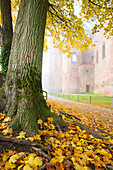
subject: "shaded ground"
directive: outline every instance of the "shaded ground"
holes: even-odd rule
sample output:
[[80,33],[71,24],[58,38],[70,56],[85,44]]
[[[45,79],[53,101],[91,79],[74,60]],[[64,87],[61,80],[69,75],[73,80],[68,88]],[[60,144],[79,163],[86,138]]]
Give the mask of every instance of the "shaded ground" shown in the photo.
[[[87,124],[88,126],[87,122],[87,117],[89,120],[90,118],[91,126],[91,127],[89,126],[91,128],[94,130],[94,128],[96,125],[98,122],[98,126],[99,125],[97,129],[98,129],[100,125],[100,128],[103,129],[103,125],[105,130],[104,134],[106,131],[106,127],[109,133],[110,129],[108,128],[113,129],[113,110],[96,106],[90,104],[86,104],[78,102],[76,102],[68,100],[61,98],[50,96],[48,98],[49,103],[50,102],[54,102],[58,105],[56,106],[60,105],[63,109],[63,104],[69,110],[70,108],[70,112],[74,113],[74,116],[76,112],[76,116],[82,120],[82,123]],[[18,152],[35,152],[30,146],[26,146],[26,145],[20,147],[20,145],[8,142],[0,142],[0,152],[3,152],[7,150],[16,150]],[[84,113],[86,118],[83,119],[82,118],[82,117]],[[112,135],[111,137],[112,131],[110,135],[111,139],[113,138]],[[95,118],[96,119],[98,119],[98,120],[96,124]],[[103,124],[102,126],[102,122],[104,122]],[[108,125],[109,123],[109,127]],[[108,132],[107,134],[109,134]]]
[[5,152],[9,150],[14,150],[12,151],[16,150],[18,152],[24,152],[35,153],[35,151],[30,147],[32,146],[22,145],[21,146],[18,144],[16,144],[8,142],[0,142],[0,153],[1,153]]
[[[50,96],[47,101],[48,105],[51,105],[51,111],[55,113],[64,119],[68,125],[69,131],[63,133],[58,127],[56,129],[50,117],[45,124],[43,121],[41,124],[37,120],[39,127],[39,136],[41,137],[36,138],[34,142],[26,137],[16,143],[14,141],[15,136],[18,136],[18,132],[11,134],[13,135],[10,140],[6,142],[7,135],[4,141],[1,140],[0,145],[0,152],[4,153],[0,155],[0,169],[10,169],[10,166],[14,166],[14,169],[20,168],[20,170],[27,168],[30,168],[34,170],[33,166],[36,158],[42,160],[35,166],[41,168],[34,168],[39,170],[45,169],[50,170],[51,168],[59,170],[60,169],[66,169],[71,170],[75,169],[80,170],[84,169],[85,170],[101,170],[99,169],[105,170],[105,169],[109,170],[113,170],[113,110],[96,106],[89,104],[80,103],[60,98]],[[106,141],[99,138],[95,138],[94,135],[86,131],[88,130],[83,129],[78,125],[76,125],[76,122],[83,125],[83,127],[87,126],[87,127],[106,138]],[[10,164],[9,161],[14,155],[18,156],[17,152],[21,152],[18,159],[14,160],[14,162]],[[8,122],[1,119],[1,127]],[[26,142],[32,143],[29,146]],[[0,135],[2,135],[2,127],[1,129]],[[42,145],[41,150],[39,145]],[[37,143],[38,146],[33,145]],[[34,153],[35,155],[31,154],[29,153]],[[22,145],[22,140],[24,142]]]

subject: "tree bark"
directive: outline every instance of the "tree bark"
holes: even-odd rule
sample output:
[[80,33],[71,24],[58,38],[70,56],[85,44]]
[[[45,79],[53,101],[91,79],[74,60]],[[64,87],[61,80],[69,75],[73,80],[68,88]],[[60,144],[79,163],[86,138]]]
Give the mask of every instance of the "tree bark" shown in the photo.
[[11,48],[13,33],[12,19],[11,12],[11,0],[0,0],[1,15],[2,23],[1,33],[2,37],[2,68],[5,73],[7,70],[9,58]]
[[6,97],[5,93],[4,88],[0,88],[0,113],[2,113],[4,111],[6,103]]
[[37,121],[40,118],[44,120],[49,116],[54,117],[54,122],[58,124],[62,127],[66,125],[61,118],[51,113],[48,108],[44,99],[42,91],[42,60],[43,48],[45,28],[47,14],[48,6],[48,0],[22,0],[21,3],[18,15],[17,20],[15,31],[13,38],[12,47],[10,57],[6,79],[5,87],[6,97],[6,110],[9,116],[14,118],[10,125],[14,130],[20,126],[22,130],[26,131],[28,135],[32,136],[38,132]]

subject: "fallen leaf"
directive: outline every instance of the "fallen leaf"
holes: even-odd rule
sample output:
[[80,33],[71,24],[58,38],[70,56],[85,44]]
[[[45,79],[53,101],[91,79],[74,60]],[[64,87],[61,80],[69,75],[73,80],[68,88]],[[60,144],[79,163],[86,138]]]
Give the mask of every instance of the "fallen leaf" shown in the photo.
[[33,170],[33,168],[29,168],[31,167],[29,165],[25,165],[23,168],[23,170]]
[[19,133],[19,136],[15,137],[21,139],[25,138],[25,134],[27,133],[22,131]]

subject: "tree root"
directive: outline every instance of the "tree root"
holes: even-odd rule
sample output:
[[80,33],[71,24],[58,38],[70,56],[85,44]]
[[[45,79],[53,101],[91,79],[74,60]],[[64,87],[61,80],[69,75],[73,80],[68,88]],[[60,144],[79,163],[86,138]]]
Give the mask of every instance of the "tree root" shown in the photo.
[[[96,138],[104,140],[109,140],[107,139],[103,136],[101,135],[97,132],[93,130],[92,130],[85,125],[77,121],[74,121],[73,119],[74,125],[79,126],[81,130],[84,130],[89,133]],[[81,120],[75,116],[67,114],[66,112],[62,111],[58,112],[62,115],[65,115],[67,117],[74,117],[76,119]]]
[[63,132],[59,125],[57,124],[55,124],[57,129],[63,133]]
[[78,120],[80,121],[82,120],[77,117],[73,115],[68,114],[64,111],[59,111],[60,114],[65,115],[71,117],[73,117]]
[[104,140],[109,140],[107,139],[103,136],[101,135],[97,132],[89,128],[85,125],[79,122],[75,121],[74,122],[75,125],[80,127],[81,130],[84,130],[89,133],[96,138]]
[[51,157],[49,156],[44,152],[40,149],[35,147],[32,147],[33,149],[46,158],[50,161],[51,159]]
[[18,139],[14,137],[4,136],[0,135],[0,141],[3,142],[8,142],[17,144],[22,145],[26,145],[34,147],[37,147],[44,151],[51,151],[51,148],[50,147],[46,147],[41,144],[40,144],[36,142],[28,141],[29,140]]

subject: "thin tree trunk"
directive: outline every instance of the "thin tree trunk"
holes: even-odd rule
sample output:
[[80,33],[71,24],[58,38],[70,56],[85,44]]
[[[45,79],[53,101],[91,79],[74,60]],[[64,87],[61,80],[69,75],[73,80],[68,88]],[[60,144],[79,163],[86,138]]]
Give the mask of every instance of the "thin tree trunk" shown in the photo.
[[[47,13],[48,7],[48,0],[22,0],[21,2],[20,9],[18,15],[17,22],[13,39],[11,52],[8,69],[6,80],[6,89],[5,87],[6,95],[6,101],[7,99],[6,109],[8,116],[15,117],[9,126],[15,129],[21,126],[22,130],[26,131],[28,135],[33,135],[38,132],[37,122],[36,121],[40,118],[44,120],[49,116],[53,116],[49,111],[45,101],[43,97],[42,88],[42,79],[41,81],[42,73],[42,58],[43,50],[44,36],[46,20]],[[62,126],[64,125],[64,122],[58,117],[54,115],[54,120]]]
[[0,0],[1,15],[2,23],[1,31],[2,35],[2,66],[4,71],[6,72],[7,70],[9,58],[11,48],[13,33],[12,21],[11,12],[11,0]]

